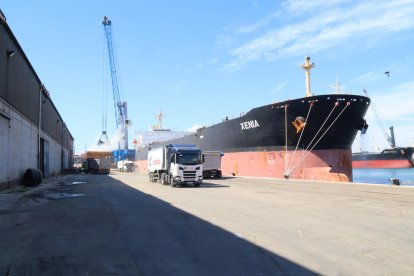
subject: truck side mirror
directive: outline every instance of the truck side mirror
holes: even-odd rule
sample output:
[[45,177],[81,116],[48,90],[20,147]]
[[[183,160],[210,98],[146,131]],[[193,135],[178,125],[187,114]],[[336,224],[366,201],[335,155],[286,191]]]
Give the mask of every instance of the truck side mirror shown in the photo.
[[205,161],[205,157],[203,153],[202,155],[202,163],[206,162]]
[[175,157],[174,159],[175,155],[176,154],[171,154],[171,158],[170,159],[171,163],[175,163]]

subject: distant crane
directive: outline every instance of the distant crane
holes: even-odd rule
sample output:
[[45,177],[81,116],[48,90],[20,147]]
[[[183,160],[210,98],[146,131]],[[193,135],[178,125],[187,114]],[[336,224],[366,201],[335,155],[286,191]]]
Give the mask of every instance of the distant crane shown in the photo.
[[[386,130],[386,128],[379,115],[374,105],[372,99],[371,102],[371,108],[382,130],[387,142],[389,143],[392,148],[395,148],[396,144],[395,143],[395,139],[393,126],[391,126],[389,127],[391,135],[388,135],[388,133]],[[369,98],[371,98],[365,88],[363,91]]]
[[[105,16],[102,22],[104,29],[107,45],[112,85],[116,125],[119,136],[119,140],[118,147],[117,156],[114,156],[115,161],[123,160],[128,158],[127,154],[128,152],[128,126],[130,123],[127,117],[127,102],[122,102],[121,99],[119,90],[117,73],[114,54],[112,43],[112,32],[111,27],[112,21],[107,18],[109,17]],[[121,150],[124,150],[122,155]]]

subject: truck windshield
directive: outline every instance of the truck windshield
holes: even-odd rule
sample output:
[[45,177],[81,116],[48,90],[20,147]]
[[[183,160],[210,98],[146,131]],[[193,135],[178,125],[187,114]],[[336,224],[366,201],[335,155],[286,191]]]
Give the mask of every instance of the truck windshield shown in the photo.
[[192,165],[201,164],[201,154],[199,153],[178,153],[177,156],[177,162],[178,164],[187,165]]

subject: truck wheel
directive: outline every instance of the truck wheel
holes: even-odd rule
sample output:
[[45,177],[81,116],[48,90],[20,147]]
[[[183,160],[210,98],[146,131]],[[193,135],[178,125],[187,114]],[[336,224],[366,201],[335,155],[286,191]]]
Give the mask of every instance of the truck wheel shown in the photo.
[[172,176],[170,176],[170,184],[172,187],[176,187],[177,185]]
[[161,175],[161,184],[165,185],[166,183],[166,175],[167,174],[163,173]]
[[195,183],[194,186],[196,187],[200,187],[200,183]]
[[205,173],[205,177],[206,179],[210,179],[211,177],[211,172],[210,171],[206,171]]

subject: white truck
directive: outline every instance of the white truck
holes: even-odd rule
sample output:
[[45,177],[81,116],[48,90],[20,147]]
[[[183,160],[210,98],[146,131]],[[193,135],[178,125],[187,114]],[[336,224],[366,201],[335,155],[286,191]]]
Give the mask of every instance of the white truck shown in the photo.
[[181,185],[192,184],[197,187],[199,187],[203,179],[203,160],[201,150],[194,145],[182,144],[170,144],[165,146],[160,147],[149,150],[148,155],[148,166],[149,178],[151,182],[157,182],[159,179],[163,185],[169,184],[173,187],[177,187],[177,183]]
[[203,154],[204,158],[203,169],[203,177],[204,179],[208,179],[213,177],[216,178],[220,178],[222,177],[221,164],[221,159],[224,154],[222,152],[218,151],[204,151]]
[[127,160],[121,160],[117,162],[117,170],[120,172],[133,172],[135,169],[135,165],[133,161]]

